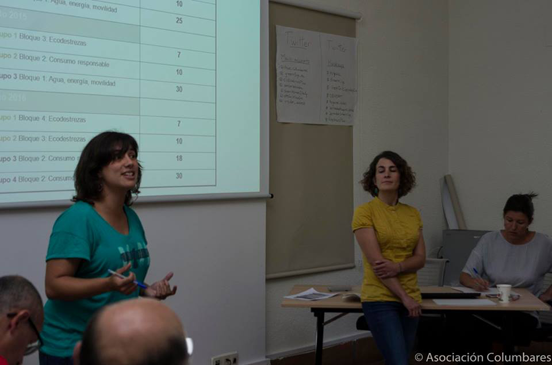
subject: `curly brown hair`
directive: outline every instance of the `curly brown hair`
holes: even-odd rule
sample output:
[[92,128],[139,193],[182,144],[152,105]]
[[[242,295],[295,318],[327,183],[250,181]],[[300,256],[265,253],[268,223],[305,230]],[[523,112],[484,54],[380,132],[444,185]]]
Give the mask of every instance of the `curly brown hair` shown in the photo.
[[387,159],[393,162],[397,168],[400,176],[400,182],[398,192],[398,197],[400,198],[407,195],[416,185],[416,179],[415,174],[405,160],[398,154],[392,151],[383,151],[375,157],[369,166],[368,170],[363,175],[363,179],[359,182],[363,185],[364,190],[368,192],[375,198],[378,194],[378,189],[374,182],[375,179],[377,163],[383,158]]

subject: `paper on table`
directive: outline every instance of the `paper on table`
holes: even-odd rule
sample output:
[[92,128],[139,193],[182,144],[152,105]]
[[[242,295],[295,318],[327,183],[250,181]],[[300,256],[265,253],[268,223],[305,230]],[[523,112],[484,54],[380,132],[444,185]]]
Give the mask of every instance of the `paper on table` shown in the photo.
[[[488,290],[486,291],[480,292],[473,289],[462,286],[457,286],[459,287],[452,287],[452,289],[460,291],[464,293],[481,293],[487,296],[492,297],[497,297],[499,293],[497,288],[493,287],[494,288],[488,288]],[[518,298],[521,296],[520,294],[515,292],[516,291],[512,291],[510,295],[513,298]]]
[[445,306],[495,306],[496,303],[488,299],[434,299],[435,304]]
[[316,291],[314,288],[311,288],[307,290],[297,294],[286,296],[283,298],[290,299],[295,299],[307,301],[315,301],[329,298],[338,295],[338,293],[324,293]]

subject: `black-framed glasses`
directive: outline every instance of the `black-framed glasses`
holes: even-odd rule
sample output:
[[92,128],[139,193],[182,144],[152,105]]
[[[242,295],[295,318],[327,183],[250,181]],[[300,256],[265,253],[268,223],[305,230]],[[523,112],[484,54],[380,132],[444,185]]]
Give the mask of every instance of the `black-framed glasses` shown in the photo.
[[[37,337],[37,341],[33,343],[28,344],[26,349],[24,353],[25,356],[29,355],[37,351],[43,346],[43,342],[39,332],[36,326],[30,317],[29,316],[28,321],[28,322],[31,327],[35,333]],[[9,318],[13,318],[18,314],[16,313],[8,313],[7,316]]]

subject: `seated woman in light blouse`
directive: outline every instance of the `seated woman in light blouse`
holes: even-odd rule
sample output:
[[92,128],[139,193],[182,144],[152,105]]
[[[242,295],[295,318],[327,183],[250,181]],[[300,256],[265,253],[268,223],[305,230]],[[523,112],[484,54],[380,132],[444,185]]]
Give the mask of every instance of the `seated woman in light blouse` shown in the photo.
[[[480,240],[470,255],[460,276],[460,283],[465,286],[480,291],[484,291],[499,284],[510,284],[514,288],[525,288],[544,301],[550,301],[552,297],[552,287],[547,289],[543,287],[544,275],[552,270],[552,241],[547,235],[530,230],[529,227],[533,221],[534,211],[532,200],[537,194],[513,194],[507,201],[503,210],[504,229],[487,233]],[[516,336],[516,341],[521,345],[529,343],[531,331],[537,327],[539,323],[536,313],[532,312],[516,312],[514,320],[514,329]],[[502,317],[490,313],[484,316],[486,320],[500,326]],[[481,332],[491,330],[492,326],[481,326]],[[486,338],[491,338],[492,334],[486,333]]]
[[415,176],[405,160],[395,152],[385,151],[375,157],[361,182],[365,190],[374,196],[373,200],[356,208],[352,224],[353,231],[363,253],[364,273],[361,297],[363,312],[378,347],[382,353],[387,364],[397,364],[406,365],[414,344],[419,317],[421,313],[421,296],[417,281],[416,271],[425,265],[425,245],[422,234],[422,223],[419,212],[415,208],[399,202],[400,198],[408,194],[415,185]]

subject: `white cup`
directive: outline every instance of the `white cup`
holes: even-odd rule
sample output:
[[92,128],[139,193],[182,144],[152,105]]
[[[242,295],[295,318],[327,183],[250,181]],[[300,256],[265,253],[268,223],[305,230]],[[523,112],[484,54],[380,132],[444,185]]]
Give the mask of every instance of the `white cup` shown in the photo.
[[499,294],[499,302],[502,303],[508,303],[510,300],[511,289],[511,285],[509,284],[498,284],[497,287]]

